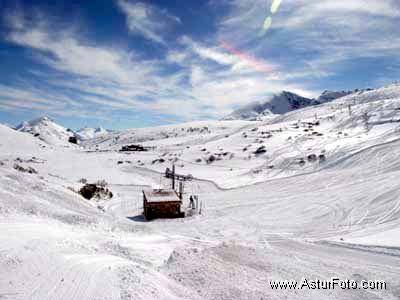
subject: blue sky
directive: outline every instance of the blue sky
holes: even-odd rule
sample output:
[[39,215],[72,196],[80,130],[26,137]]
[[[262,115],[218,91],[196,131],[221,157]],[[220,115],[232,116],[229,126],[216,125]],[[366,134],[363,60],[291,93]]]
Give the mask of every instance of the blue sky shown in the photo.
[[75,129],[86,126],[100,126],[115,129],[149,126],[201,119],[218,118],[243,104],[264,99],[269,95],[285,89],[305,96],[316,96],[325,89],[338,90],[381,86],[400,79],[400,2],[396,0],[285,0],[189,0],[185,1],[161,0],[134,1],[122,0],[72,1],[30,1],[0,0],[0,122],[15,125],[21,121],[44,115],[48,115],[64,125]]

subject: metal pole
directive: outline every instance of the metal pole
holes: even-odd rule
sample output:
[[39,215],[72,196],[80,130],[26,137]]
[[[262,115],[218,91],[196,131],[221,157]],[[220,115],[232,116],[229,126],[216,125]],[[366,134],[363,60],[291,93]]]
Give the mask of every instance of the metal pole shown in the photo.
[[172,168],[172,189],[175,190],[175,166],[173,163]]
[[181,201],[183,198],[183,182],[181,181],[179,181],[179,197]]

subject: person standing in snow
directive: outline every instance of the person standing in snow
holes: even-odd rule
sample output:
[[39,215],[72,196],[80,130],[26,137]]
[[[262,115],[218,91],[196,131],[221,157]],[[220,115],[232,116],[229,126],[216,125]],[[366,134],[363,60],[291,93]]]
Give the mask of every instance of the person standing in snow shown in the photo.
[[189,199],[190,200],[189,207],[190,208],[194,208],[194,200],[192,194]]

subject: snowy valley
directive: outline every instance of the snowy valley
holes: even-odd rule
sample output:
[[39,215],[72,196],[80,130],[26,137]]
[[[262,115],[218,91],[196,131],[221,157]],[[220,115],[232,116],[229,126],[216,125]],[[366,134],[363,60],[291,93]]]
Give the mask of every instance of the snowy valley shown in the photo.
[[[45,117],[23,123],[14,129],[0,124],[0,299],[336,299],[400,299],[400,169],[400,85],[395,84],[378,89],[347,92],[326,92],[317,99],[304,98],[288,92],[277,95],[265,103],[253,104],[237,110],[222,120],[202,121],[112,132],[101,128],[87,128],[74,132]],[[190,174],[194,179],[187,184],[184,196],[184,206],[188,206],[188,196],[195,193],[204,204],[203,214],[179,219],[160,219],[147,222],[142,217],[142,189],[169,187],[171,182],[163,176],[166,168],[170,168],[173,163],[178,174]],[[270,280],[328,279],[334,276],[358,280],[384,280],[388,285],[387,290],[273,290],[269,284]],[[103,179],[114,196],[110,199],[86,200],[78,193],[84,182],[93,183]],[[141,145],[148,151],[120,151],[131,145]]]

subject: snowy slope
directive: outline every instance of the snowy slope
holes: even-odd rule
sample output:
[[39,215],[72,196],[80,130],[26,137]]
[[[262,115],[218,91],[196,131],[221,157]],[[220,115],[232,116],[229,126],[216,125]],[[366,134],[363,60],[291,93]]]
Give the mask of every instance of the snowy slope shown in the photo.
[[31,135],[27,133],[17,131],[1,124],[0,125],[0,138],[1,136],[0,145],[0,152],[2,156],[7,155],[13,155],[24,154],[28,152],[36,153],[41,151],[42,147],[46,147],[45,143],[35,138]]
[[103,136],[111,132],[101,127],[95,128],[85,127],[75,132],[75,136],[76,135],[78,139],[83,140],[87,140],[92,139]]
[[[393,149],[400,148],[399,141],[366,150],[351,157],[334,168],[313,174],[276,180],[225,191],[218,190],[210,181],[196,181],[193,185],[195,191],[207,204],[203,216],[181,220],[158,221],[147,223],[124,218],[137,216],[140,202],[140,186],[112,185],[119,182],[116,174],[109,179],[116,196],[110,203],[104,203],[107,212],[96,209],[96,203],[87,202],[66,187],[74,185],[74,177],[84,173],[88,166],[86,162],[91,157],[103,165],[107,160],[94,153],[60,151],[57,155],[38,154],[46,159],[45,164],[33,164],[41,171],[39,175],[21,174],[5,166],[0,167],[0,222],[2,229],[0,236],[0,285],[2,293],[14,299],[248,299],[260,298],[282,299],[282,291],[274,291],[267,284],[272,279],[330,278],[334,274],[339,277],[357,279],[374,277],[390,282],[391,289],[384,291],[347,291],[335,290],[328,293],[322,290],[291,292],[284,293],[289,298],[312,299],[373,299],[379,298],[395,299],[400,285],[398,277],[398,259],[393,248],[363,246],[363,252],[359,251],[360,245],[344,244],[352,241],[368,243],[387,232],[393,232],[399,228],[398,185],[396,181],[399,161]],[[132,168],[120,169],[116,164],[95,172],[102,177],[114,169],[130,177],[146,176],[150,182],[159,178],[158,174],[145,170]],[[72,157],[82,157],[73,168],[75,173],[57,173],[60,165],[68,166]],[[398,237],[392,235],[390,246],[399,245]],[[122,159],[110,152],[108,160]],[[377,156],[386,158],[376,168]],[[53,175],[64,175],[60,179],[47,175],[46,169]],[[373,182],[376,187],[372,192],[370,187]],[[337,241],[332,247],[327,241]]]
[[71,143],[67,142],[69,138],[74,136],[73,132],[56,123],[50,118],[45,116],[30,121],[26,121],[17,126],[16,130],[29,133],[41,140],[51,145],[64,146],[71,146]]
[[[129,130],[105,135],[85,142],[86,148],[43,147],[45,143],[29,134],[0,126],[0,288],[0,296],[12,299],[362,299],[398,299],[400,288],[400,185],[398,179],[400,175],[400,86],[394,85],[379,89],[351,94],[320,105],[298,109],[264,121],[208,121]],[[184,210],[188,204],[188,196],[195,193],[204,204],[203,214],[183,219],[143,221],[141,192],[143,188],[167,186],[171,183],[160,174],[174,162],[178,173],[193,174],[195,180],[185,185]],[[363,280],[385,280],[389,287],[385,290],[273,290],[269,285],[270,280],[328,279],[334,276],[344,279]],[[85,200],[76,193],[82,184],[77,181],[84,177],[91,182],[105,178],[115,196],[109,201],[98,202]],[[121,145],[136,143],[154,147],[149,152],[118,153]],[[12,168],[15,161],[24,166],[36,168],[38,174],[23,173]],[[307,158],[312,154],[317,154],[317,160]],[[207,161],[212,154],[215,161]]]
[[[139,143],[154,148],[150,152],[125,154],[132,166],[149,168],[161,173],[174,162],[180,173],[189,173],[198,178],[215,182],[222,188],[233,188],[274,179],[300,175],[329,168],[350,155],[366,148],[388,142],[396,139],[400,121],[399,99],[399,87],[395,86],[350,95],[319,105],[296,110],[264,121],[228,121],[193,123],[150,128],[134,129],[92,140],[85,144],[88,148],[109,151],[120,150],[122,145]],[[120,167],[130,168],[126,163]]]
[[86,147],[91,148],[95,147],[99,149],[114,150],[119,150],[123,145],[136,144],[142,144],[148,146],[157,146],[160,148],[167,145],[180,147],[186,145],[201,143],[223,137],[239,131],[248,126],[252,126],[252,123],[248,121],[199,121],[172,125],[167,125],[148,128],[141,128],[125,130],[120,132],[112,133],[95,138],[84,143]]
[[317,99],[318,102],[322,103],[334,100],[342,97],[347,96],[351,94],[363,92],[373,90],[371,89],[355,89],[357,90],[349,91],[329,91],[327,90],[322,93]]

